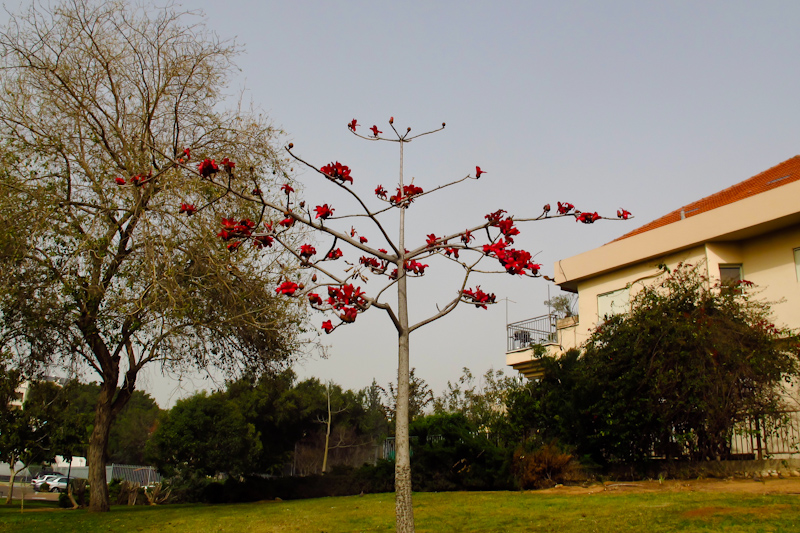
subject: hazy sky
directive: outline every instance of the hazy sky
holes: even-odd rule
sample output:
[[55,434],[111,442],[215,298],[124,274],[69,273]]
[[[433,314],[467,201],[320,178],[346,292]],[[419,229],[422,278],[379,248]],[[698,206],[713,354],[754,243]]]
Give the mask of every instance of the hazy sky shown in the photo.
[[[800,153],[800,32],[800,1],[617,2],[613,1],[493,2],[386,2],[234,1],[192,1],[183,7],[204,10],[206,22],[224,38],[235,38],[246,50],[239,58],[240,76],[230,81],[232,95],[240,88],[285,131],[297,154],[320,165],[336,159],[352,167],[356,189],[369,195],[379,182],[388,188],[397,181],[397,145],[365,142],[350,135],[345,126],[352,119],[387,132],[390,115],[398,126],[420,132],[446,122],[446,131],[414,141],[406,149],[406,176],[425,189],[467,175],[478,165],[488,172],[482,179],[418,201],[409,211],[411,245],[423,244],[426,233],[451,233],[480,223],[486,213],[502,208],[517,216],[540,214],[542,204],[568,200],[581,210],[613,215],[622,206],[637,216],[630,222],[599,222],[589,227],[566,218],[523,225],[516,244],[535,253],[551,276],[554,262],[598,246],[673,209],[745,179]],[[411,338],[412,364],[437,393],[466,366],[480,374],[490,367],[505,368],[505,303],[485,311],[464,305],[445,318],[416,332]],[[311,359],[296,368],[300,375],[333,380],[348,388],[362,388],[376,378],[382,385],[396,379],[396,335],[387,317],[376,309],[321,339],[330,346],[328,360]],[[509,322],[544,314],[549,282],[499,275],[477,280],[484,289],[509,299]],[[412,321],[426,316],[455,293],[457,280],[434,259],[427,276],[412,286]],[[207,381],[184,385],[183,391],[151,374],[145,383],[164,408],[195,386],[214,387]],[[313,206],[329,200],[327,184],[308,173],[297,176]],[[318,326],[326,317],[318,313],[311,320]]]

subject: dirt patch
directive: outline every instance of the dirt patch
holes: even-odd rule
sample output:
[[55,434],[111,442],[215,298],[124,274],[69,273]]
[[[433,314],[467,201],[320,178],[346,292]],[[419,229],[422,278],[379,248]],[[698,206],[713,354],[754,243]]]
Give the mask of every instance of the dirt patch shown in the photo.
[[608,482],[583,485],[560,486],[536,492],[559,494],[571,494],[575,495],[592,494],[601,492],[640,493],[675,492],[721,492],[763,494],[800,494],[800,478],[772,478],[756,481],[749,479],[725,479],[665,480],[661,482],[657,480],[649,480],[633,482]]

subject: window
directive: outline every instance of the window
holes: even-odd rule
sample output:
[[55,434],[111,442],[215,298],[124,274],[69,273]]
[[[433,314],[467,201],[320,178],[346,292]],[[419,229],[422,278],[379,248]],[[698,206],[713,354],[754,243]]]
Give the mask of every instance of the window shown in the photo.
[[800,282],[800,248],[796,248],[798,249],[794,249],[794,259],[796,270],[796,274],[798,282]]
[[743,279],[742,274],[742,267],[738,264],[733,265],[719,265],[720,275],[720,280],[723,290],[731,291],[732,290],[740,291],[739,282]]
[[612,316],[618,314],[629,312],[629,288],[624,288],[618,290],[598,295],[598,319],[601,320],[606,316]]

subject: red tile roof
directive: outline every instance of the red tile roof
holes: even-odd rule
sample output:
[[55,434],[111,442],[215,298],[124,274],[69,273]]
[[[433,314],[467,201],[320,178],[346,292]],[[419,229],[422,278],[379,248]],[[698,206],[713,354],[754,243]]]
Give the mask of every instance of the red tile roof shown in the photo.
[[634,230],[618,238],[614,242],[658,228],[681,220],[681,212],[687,218],[721,207],[790,183],[800,180],[800,156],[795,156],[757,175],[721,191],[684,206]]

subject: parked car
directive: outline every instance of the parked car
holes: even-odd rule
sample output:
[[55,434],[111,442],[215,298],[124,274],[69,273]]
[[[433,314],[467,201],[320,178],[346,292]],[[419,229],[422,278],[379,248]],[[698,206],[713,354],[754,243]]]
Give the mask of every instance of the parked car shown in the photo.
[[66,477],[67,476],[62,476],[48,482],[50,492],[66,492],[68,484],[70,478]]
[[40,491],[43,484],[47,483],[48,487],[49,487],[52,481],[64,476],[62,475],[64,474],[56,473],[46,475],[40,478],[35,478],[31,481],[31,485],[34,491]]

